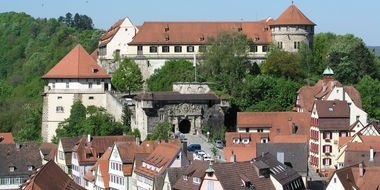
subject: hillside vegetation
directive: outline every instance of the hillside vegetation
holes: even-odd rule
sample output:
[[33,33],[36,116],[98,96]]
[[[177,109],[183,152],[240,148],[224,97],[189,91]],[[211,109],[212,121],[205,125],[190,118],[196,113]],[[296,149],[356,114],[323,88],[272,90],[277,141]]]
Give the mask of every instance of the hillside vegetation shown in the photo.
[[[96,47],[102,31],[93,29],[89,29],[88,24],[92,25],[92,21],[85,15],[76,15],[76,19],[61,19],[66,17],[60,17],[59,21],[56,19],[34,18],[24,13],[19,13],[10,12],[6,13],[0,13],[0,117],[0,132],[13,132],[19,140],[28,140],[25,135],[38,135],[41,124],[42,97],[40,95],[43,90],[45,82],[40,77],[50,69],[76,45],[79,43],[91,53]],[[87,27],[79,27],[85,24]]]

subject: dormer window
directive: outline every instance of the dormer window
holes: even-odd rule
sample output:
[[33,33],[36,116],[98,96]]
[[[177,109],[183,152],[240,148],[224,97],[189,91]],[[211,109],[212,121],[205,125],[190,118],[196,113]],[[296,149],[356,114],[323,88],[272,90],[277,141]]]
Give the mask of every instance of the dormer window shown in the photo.
[[233,144],[239,144],[240,143],[240,139],[238,138],[233,138]]
[[33,166],[28,166],[28,171],[32,171],[33,170]]
[[244,138],[243,140],[242,138],[242,143],[245,144],[249,144],[249,138]]
[[333,112],[333,108],[331,107],[328,108],[329,112]]
[[9,169],[10,172],[14,172],[15,171],[15,167],[14,166],[10,166]]
[[188,180],[188,176],[184,175],[183,178],[184,181],[187,181]]
[[196,184],[200,184],[200,178],[196,177],[193,178],[193,183]]
[[93,73],[97,73],[99,70],[96,68],[94,68],[93,71]]

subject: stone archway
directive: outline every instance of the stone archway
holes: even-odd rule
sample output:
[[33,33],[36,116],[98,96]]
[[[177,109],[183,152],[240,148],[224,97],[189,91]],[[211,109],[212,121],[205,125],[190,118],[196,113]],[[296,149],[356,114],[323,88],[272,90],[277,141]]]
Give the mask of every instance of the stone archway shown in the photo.
[[179,124],[179,130],[180,132],[185,134],[190,133],[191,125],[190,121],[186,119],[183,119]]

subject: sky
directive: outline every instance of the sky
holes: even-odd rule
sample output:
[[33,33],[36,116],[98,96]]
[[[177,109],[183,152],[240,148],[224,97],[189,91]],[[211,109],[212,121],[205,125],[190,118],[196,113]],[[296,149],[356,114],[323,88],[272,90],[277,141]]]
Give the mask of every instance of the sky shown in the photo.
[[[291,0],[186,0],[90,0],[0,0],[0,12],[24,12],[34,17],[47,18],[57,18],[60,16],[64,16],[67,12],[83,14],[87,15],[91,17],[96,28],[107,29],[120,18],[129,17],[135,25],[140,25],[145,21],[238,21],[242,20],[247,21],[253,21],[265,19],[269,17],[276,19],[292,2]],[[376,46],[380,46],[380,15],[378,12],[380,9],[380,0],[294,0],[294,4],[310,19],[317,24],[314,32],[332,32],[338,34],[353,34],[358,37],[362,38],[367,45]]]

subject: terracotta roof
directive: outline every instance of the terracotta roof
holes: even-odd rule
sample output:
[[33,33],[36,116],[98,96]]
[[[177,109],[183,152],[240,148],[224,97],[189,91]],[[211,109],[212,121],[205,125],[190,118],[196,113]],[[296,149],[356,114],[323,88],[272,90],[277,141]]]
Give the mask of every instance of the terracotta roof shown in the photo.
[[[364,167],[364,174],[361,178],[359,170],[359,164],[357,164],[352,166],[343,168],[335,171],[336,176],[340,179],[339,180],[345,189],[367,189],[365,190],[374,189],[379,189],[380,185],[380,180],[379,182],[378,177],[380,174],[380,167]],[[333,180],[330,179],[329,185]]]
[[0,133],[0,144],[2,144],[15,143],[12,133]]
[[99,47],[102,47],[108,44],[116,34],[119,30],[121,25],[124,21],[127,18],[122,18],[112,25],[106,32],[102,34],[101,39],[100,37]]
[[[267,133],[249,133],[231,132],[226,132],[225,135],[225,141],[226,147],[235,146],[240,146],[242,147],[254,145],[256,143],[262,142],[261,141],[261,137],[269,137],[269,134]],[[247,144],[243,144],[242,141],[244,138],[248,138],[249,139],[249,143]],[[234,138],[235,139],[239,139],[239,144],[237,144],[233,143]]]
[[348,137],[339,137],[339,148],[343,147],[344,146],[354,138],[350,136],[346,136]]
[[103,180],[104,186],[105,188],[109,188],[109,159],[111,155],[111,148],[108,148],[106,151],[97,162],[98,162],[98,166],[101,174],[101,176],[96,176],[98,177],[102,177],[102,182]]
[[253,22],[144,22],[142,26],[139,27],[139,31],[133,40],[129,45],[166,44],[194,44],[199,45],[208,43],[208,39],[211,37],[216,37],[219,32],[238,31],[244,33],[249,38],[253,40],[258,39],[257,43],[262,44],[270,44],[272,40],[269,24],[274,20],[270,19]]
[[90,54],[93,59],[97,61],[98,57],[99,49],[98,48],[96,49]]
[[71,166],[72,153],[74,145],[82,138],[80,137],[61,137],[60,140],[60,144],[61,142],[64,153],[65,157],[65,161],[67,166]]
[[103,68],[98,65],[96,61],[88,53],[81,45],[78,45],[73,49],[62,59],[48,72],[42,78],[46,79],[51,78],[106,78],[110,78],[110,77]]
[[38,168],[37,172],[31,175],[28,181],[24,184],[22,186],[20,189],[27,190],[43,190],[47,189],[62,190],[82,190],[86,189],[77,184],[52,160],[49,161],[49,162],[40,168]]
[[97,160],[98,156],[104,154],[108,147],[112,147],[113,146],[115,142],[131,141],[135,141],[135,137],[131,136],[93,136],[95,137],[91,137],[91,139],[90,143],[86,142],[88,137],[82,137],[76,144],[73,149],[73,151],[77,153],[77,157],[78,161],[80,164],[85,163],[95,163]]
[[[28,170],[28,166],[32,166],[34,169],[39,167],[42,165],[42,161],[40,152],[38,144],[33,142],[23,142],[25,143],[17,144],[13,143],[7,144],[0,144],[0,177],[7,176],[27,176],[33,172]],[[16,169],[12,173],[9,167],[13,167],[12,166]]]
[[256,143],[253,144],[249,146],[243,146],[237,147],[239,146],[233,146],[225,147],[224,150],[224,155],[227,162],[231,162],[231,158],[232,154],[235,155],[235,158],[237,162],[240,162],[249,161],[256,157]]
[[284,11],[272,25],[315,25],[312,21],[305,16],[295,5],[291,5]]
[[269,137],[271,140],[274,136],[279,135],[288,135],[292,134],[292,127],[294,123],[296,127],[296,134],[303,135],[307,135],[309,138],[310,128],[310,121],[311,119],[310,114],[301,112],[237,112],[237,128],[247,128],[245,127],[253,128],[268,128],[269,126],[270,132]]
[[[304,109],[304,112],[311,112],[314,102],[315,99],[323,100],[327,99],[335,86],[342,86],[342,84],[338,81],[337,81],[332,78],[325,77],[325,79],[324,80],[320,80],[313,86],[304,86],[299,89],[297,93],[299,99],[296,101],[298,102],[296,106],[297,107]],[[357,107],[362,108],[362,105],[360,97],[360,93],[352,86],[343,86],[343,88],[347,93]]]
[[43,155],[45,160],[49,160],[54,159],[54,157],[57,151],[58,147],[59,146],[53,143],[49,143],[45,142],[41,144],[40,148],[41,152]]
[[315,100],[316,110],[318,114],[319,119],[324,118],[349,118],[350,116],[350,109],[348,103],[345,101],[341,101],[335,100],[331,101],[325,100]]
[[306,135],[300,135],[293,134],[289,135],[277,135],[273,137],[270,141],[270,143],[307,143],[309,139],[310,138]]

